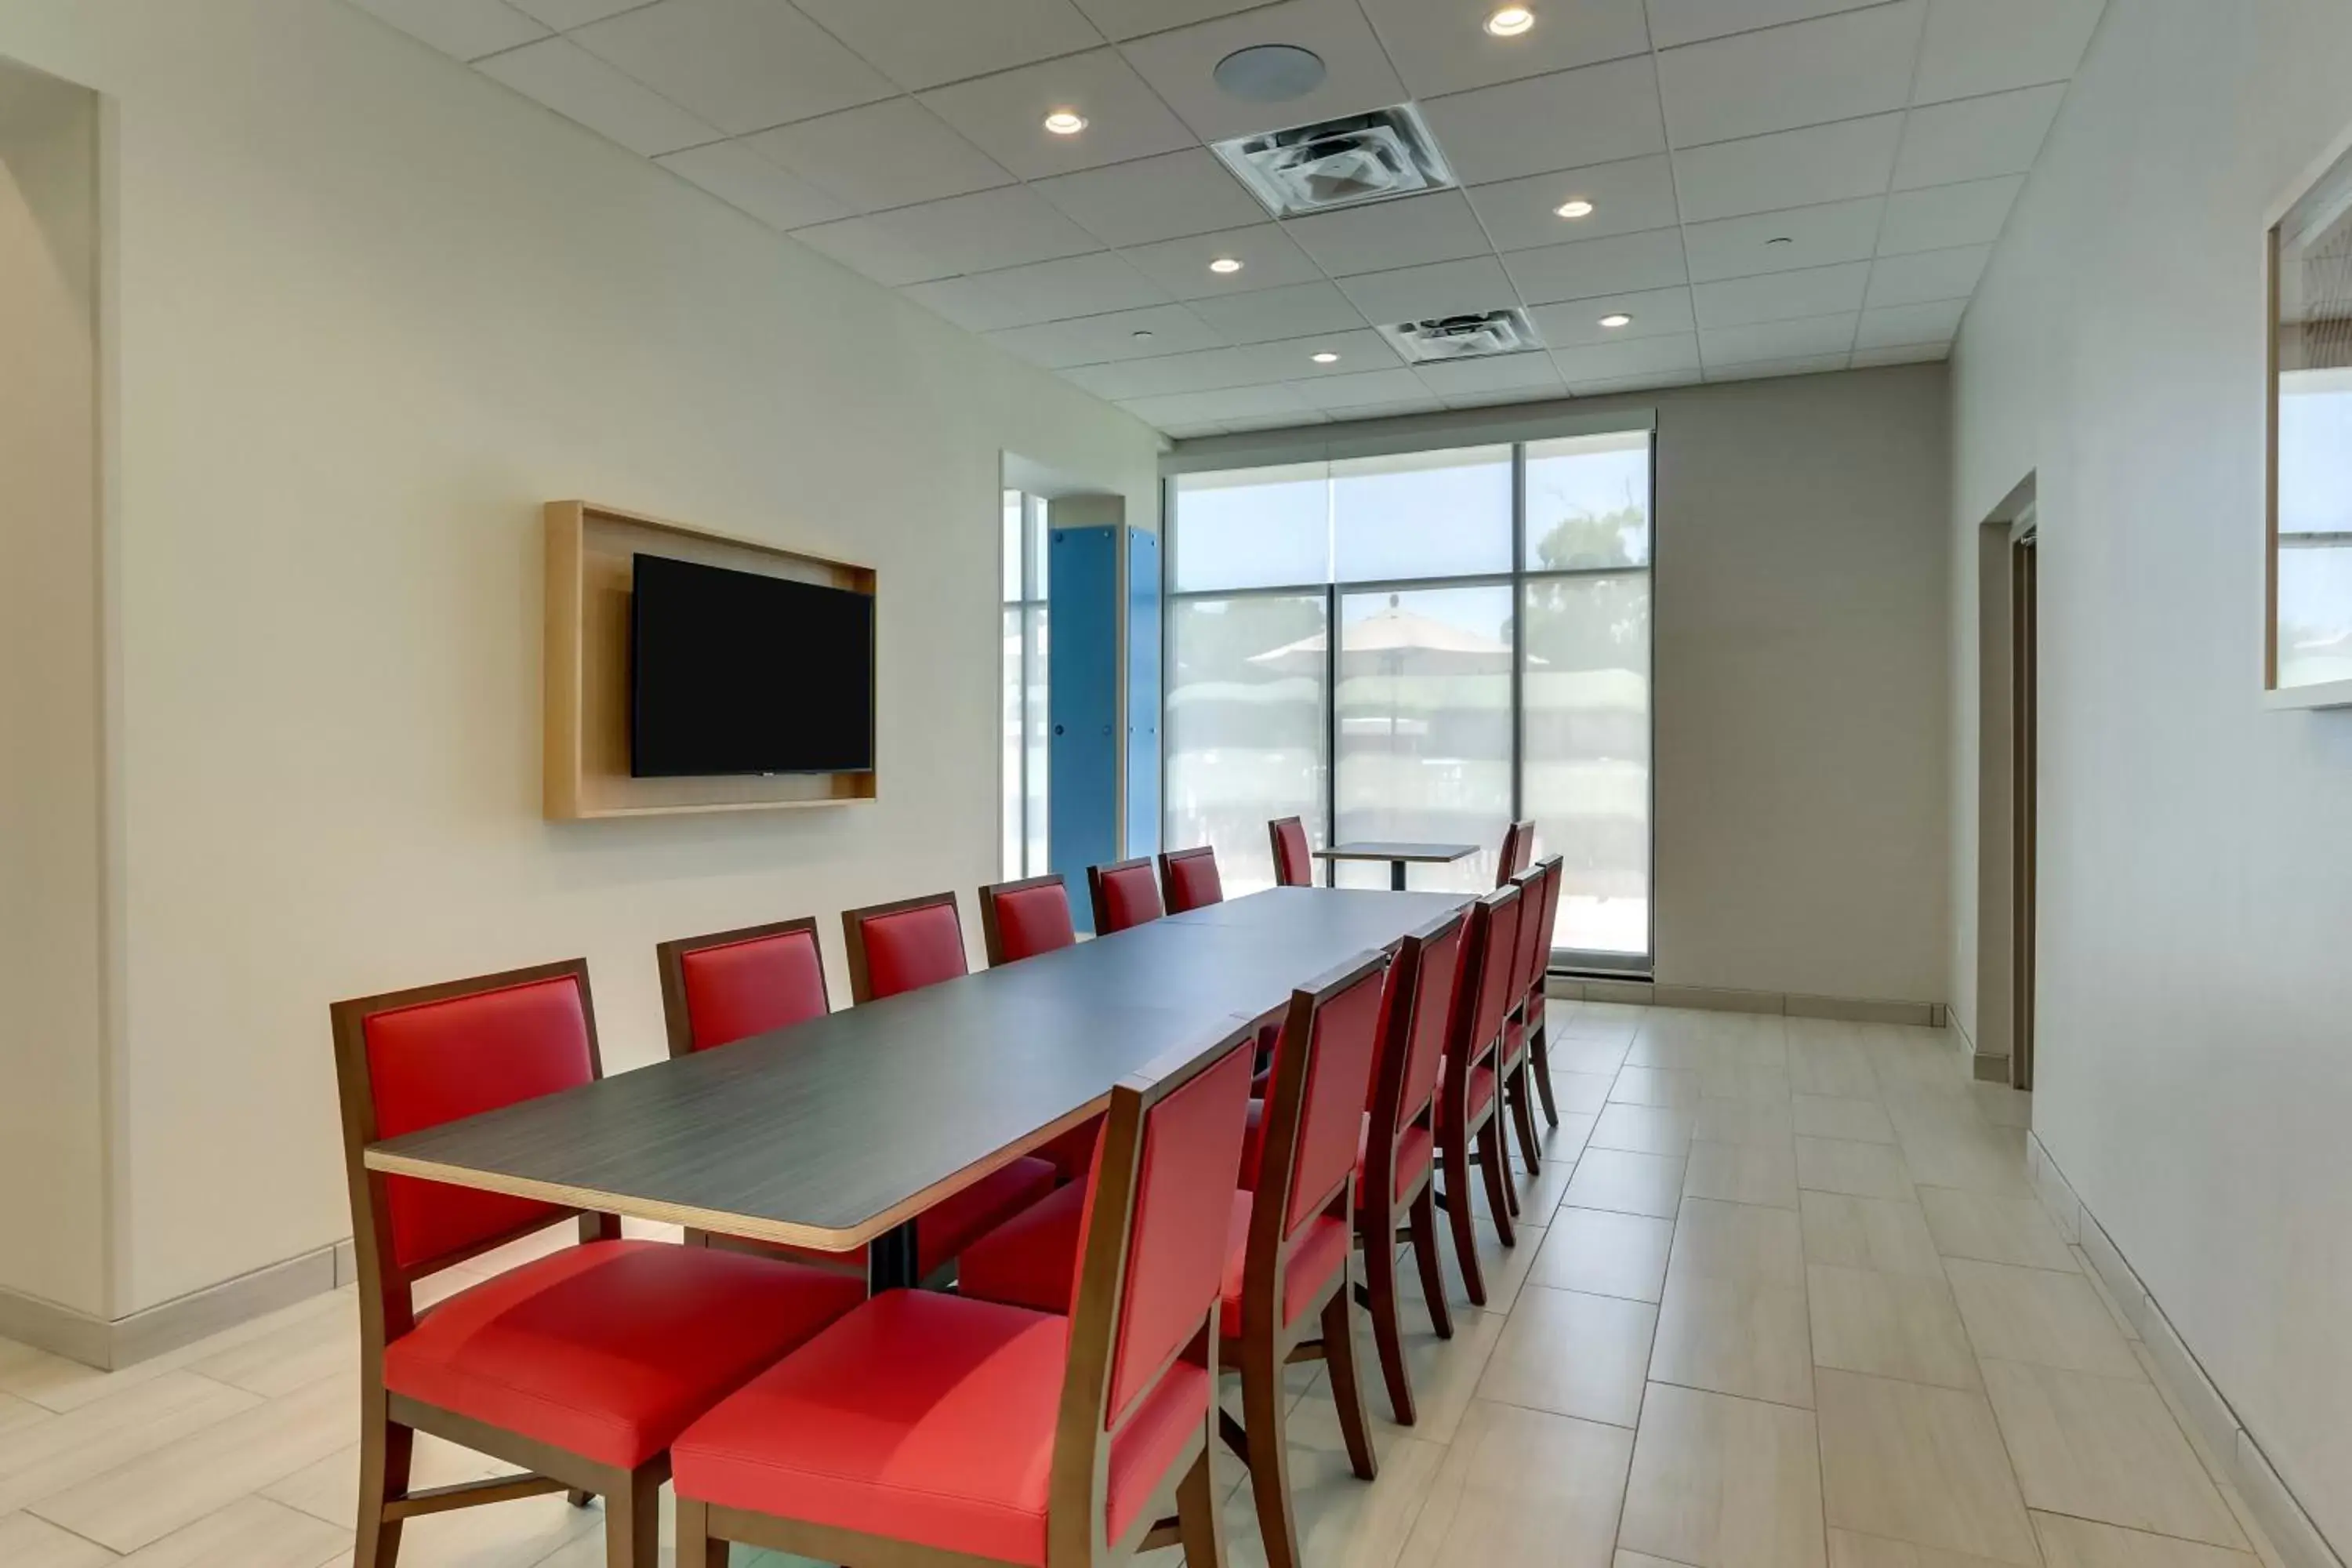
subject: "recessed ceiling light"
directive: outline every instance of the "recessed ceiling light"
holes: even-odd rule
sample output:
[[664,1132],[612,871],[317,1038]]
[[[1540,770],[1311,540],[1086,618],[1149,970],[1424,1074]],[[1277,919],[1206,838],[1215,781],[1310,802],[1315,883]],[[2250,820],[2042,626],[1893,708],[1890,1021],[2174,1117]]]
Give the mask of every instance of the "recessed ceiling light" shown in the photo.
[[1051,133],[1062,136],[1075,135],[1086,128],[1089,121],[1083,116],[1072,110],[1057,110],[1047,115],[1043,121],[1044,128]]
[[1240,259],[1228,257],[1221,257],[1209,262],[1209,270],[1219,275],[1229,275],[1243,270],[1244,264]]
[[1590,216],[1594,210],[1594,205],[1591,201],[1580,198],[1568,201],[1554,209],[1558,216],[1566,219],[1578,219]]
[[1774,246],[1789,245],[1793,243],[1792,237],[1782,236],[1773,237],[1768,240],[1768,245]]
[[1151,339],[1154,335],[1152,331],[1146,329],[1140,329],[1133,331],[1131,335],[1134,339],[1140,340]]
[[1599,325],[1604,328],[1612,329],[1622,328],[1631,324],[1633,320],[1631,315],[1621,312],[1605,315],[1599,319]]
[[1486,19],[1484,29],[1491,35],[1501,37],[1513,37],[1524,34],[1532,27],[1535,18],[1533,13],[1526,7],[1514,5],[1497,10]]
[[1310,357],[1313,363],[1326,364],[1336,363],[1340,357],[1338,353],[1328,351],[1314,353]]

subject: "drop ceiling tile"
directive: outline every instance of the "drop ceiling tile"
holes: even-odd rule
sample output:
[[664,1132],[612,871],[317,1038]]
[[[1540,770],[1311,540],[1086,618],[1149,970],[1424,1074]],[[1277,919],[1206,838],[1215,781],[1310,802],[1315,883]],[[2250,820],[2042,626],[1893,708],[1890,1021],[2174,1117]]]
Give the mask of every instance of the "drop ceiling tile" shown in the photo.
[[1036,181],[1037,192],[1107,245],[1127,247],[1159,240],[1238,227],[1265,219],[1265,211],[1207,150],[1195,148]]
[[1908,103],[1912,68],[1928,0],[1903,0],[1897,4],[1851,12],[1662,51],[1658,57],[1659,83],[1667,128],[1674,145],[1685,147],[1898,110]]
[[[1235,350],[1242,383],[1296,381],[1340,376],[1400,367],[1402,362],[1378,332],[1364,327],[1349,331],[1333,332],[1249,345]],[[1312,354],[1331,352],[1340,357],[1328,365],[1313,362]]]
[[1555,350],[1552,354],[1554,364],[1572,389],[1592,383],[1674,374],[1687,374],[1695,378],[1701,366],[1696,335],[1673,335],[1633,340],[1585,347]]
[[1368,320],[1378,325],[1515,307],[1520,300],[1500,262],[1489,256],[1357,276],[1339,280],[1339,287]]
[[1877,254],[1891,255],[1994,242],[2000,236],[2012,205],[2026,179],[2021,175],[1898,193],[1887,198],[1884,226],[1877,240]]
[[[1194,142],[1183,126],[1143,84],[1116,50],[1105,47],[963,81],[921,94],[922,101],[993,158],[1024,179],[1038,179],[1178,150]],[[1064,110],[1079,112],[1089,123],[1076,135],[1059,136],[1043,129],[1046,115]]]
[[[1125,44],[1121,49],[1139,73],[1204,142],[1213,142],[1370,110],[1403,101],[1409,96],[1355,0],[1285,0],[1242,15],[1206,21]],[[1324,59],[1328,76],[1316,90],[1277,104],[1254,103],[1225,93],[1213,78],[1218,61],[1244,47],[1286,44],[1307,49]]]
[[1297,394],[1277,383],[1259,386],[1225,388],[1121,400],[1123,405],[1144,418],[1206,419],[1223,423],[1312,414],[1313,410]]
[[1335,277],[1490,254],[1492,247],[1468,202],[1460,191],[1444,191],[1304,216],[1285,223],[1285,231],[1328,274]]
[[1883,257],[1873,264],[1865,307],[1874,310],[1971,297],[1991,254],[1991,246],[1985,245]]
[[1956,335],[1969,301],[1957,299],[1944,301],[1864,311],[1854,347],[1858,349],[1891,347],[1910,344],[1948,342]]
[[548,28],[502,0],[355,0],[356,4],[385,22],[446,55],[467,61],[548,37]]
[[2063,99],[2066,84],[2061,83],[1914,109],[1908,115],[1893,184],[1898,190],[2005,175],[2030,169]]
[[677,174],[772,227],[786,231],[849,216],[851,208],[762,157],[742,142],[720,142],[665,155],[656,161]]
[[1216,335],[1181,305],[1169,304],[1077,319],[1021,326],[990,333],[991,338],[1024,359],[1052,368],[1110,363],[1218,347]]
[[[1650,336],[1688,334],[1696,330],[1692,292],[1687,287],[1618,293],[1570,302],[1539,305],[1528,312],[1544,342],[1553,350],[1605,344]],[[1612,328],[1600,326],[1601,318],[1620,313],[1633,319],[1623,326]]]
[[1121,401],[1236,386],[1249,381],[1240,350],[1230,348],[1215,349],[1080,366],[1061,372],[1064,377],[1101,396]]
[[1893,113],[1679,150],[1672,156],[1684,219],[1696,222],[1880,195],[1886,190],[1904,128],[1905,115]]
[[872,212],[1011,184],[1012,176],[915,100],[900,97],[780,127],[745,139],[756,152],[835,197],[853,212]]
[[1638,57],[1427,100],[1421,108],[1461,184],[1479,184],[1660,153],[1666,149],[1654,68],[1649,57]]
[[1331,423],[1333,416],[1323,412],[1311,410],[1296,416],[1286,414],[1234,417],[1227,422],[1226,428],[1229,433],[1243,434],[1265,430],[1286,429],[1305,426]]
[[2076,71],[2100,16],[2104,0],[1934,0],[1919,55],[1915,102],[1927,103],[2070,79]]
[[1576,396],[1586,397],[1662,389],[1690,384],[1694,378],[1693,373],[1666,373],[1655,374],[1638,375],[1572,384],[1571,391]]
[[900,86],[913,91],[1101,46],[1102,37],[1070,0],[959,0],[943,5],[937,0],[793,0],[793,4]]
[[1948,359],[1950,349],[1948,342],[1859,350],[1852,356],[1852,367],[1856,369],[1938,362]]
[[950,264],[956,273],[987,271],[1098,250],[1102,247],[1026,187],[1016,185],[892,210],[869,219],[916,249]]
[[659,0],[655,4],[589,25],[568,36],[580,46],[688,111],[732,134],[742,134],[888,97],[895,91],[889,82],[783,0]]
[[1771,273],[1700,284],[1693,289],[1698,322],[1703,331],[1801,318],[1860,311],[1871,278],[1873,263],[1859,261],[1828,267]]
[[1559,395],[1564,389],[1563,379],[1548,354],[1541,352],[1522,353],[1459,362],[1416,365],[1413,372],[1431,393],[1451,404],[1507,394],[1528,398]]
[[583,26],[644,4],[646,0],[512,0],[517,6],[547,26],[560,31]]
[[1263,0],[1075,0],[1078,6],[1108,37],[1117,40],[1168,29],[1249,9]]
[[1838,314],[1714,329],[1702,328],[1699,335],[1703,358],[1709,370],[1736,363],[1851,353],[1854,342],[1858,312],[1849,311]]
[[1664,49],[1712,37],[1825,16],[1879,4],[1882,0],[1648,0],[1650,25],[1655,47]]
[[793,237],[875,281],[893,288],[951,276],[961,270],[885,226],[877,218],[858,216],[796,230]]
[[528,45],[478,61],[476,69],[641,155],[653,156],[721,139],[720,132],[566,39],[558,37]]
[[1693,280],[1705,281],[1865,259],[1873,255],[1886,199],[1875,197],[1689,225],[1682,233]]
[[[1318,279],[1323,275],[1277,225],[1269,221],[1244,227],[1181,237],[1124,249],[1123,254],[1180,300],[1207,299]],[[1212,260],[1229,258],[1244,263],[1241,271],[1223,275],[1208,270]]]
[[1361,313],[1336,286],[1324,280],[1197,300],[1190,308],[1227,342],[1239,345],[1360,329],[1366,322]]
[[[1168,295],[1115,253],[1097,253],[977,273],[920,286],[926,305],[979,331],[1082,317],[1093,317],[1169,303]],[[1167,344],[1158,352],[1216,343],[1202,324],[1202,342]]]
[[1356,410],[1434,401],[1412,371],[1399,367],[1322,377],[1286,384],[1302,401],[1319,408]]
[[1495,0],[1360,0],[1408,89],[1415,98],[1428,98],[1647,52],[1650,41],[1642,0],[1552,0],[1538,8],[1536,26],[1517,37],[1501,38],[1486,33],[1482,23],[1496,8]]
[[1630,290],[1675,287],[1687,281],[1682,232],[1673,228],[1567,243],[1512,253],[1503,258],[1523,298],[1532,303],[1584,299]]
[[[1582,168],[1549,173],[1467,188],[1465,194],[1497,250],[1506,251],[1675,226],[1680,220],[1672,164],[1666,156],[1653,155]],[[1589,201],[1595,210],[1582,218],[1564,219],[1556,209],[1572,198]]]
[[1720,366],[1710,363],[1705,378],[1711,383],[1775,378],[1835,372],[1849,368],[1852,357],[1844,353],[1743,362]]

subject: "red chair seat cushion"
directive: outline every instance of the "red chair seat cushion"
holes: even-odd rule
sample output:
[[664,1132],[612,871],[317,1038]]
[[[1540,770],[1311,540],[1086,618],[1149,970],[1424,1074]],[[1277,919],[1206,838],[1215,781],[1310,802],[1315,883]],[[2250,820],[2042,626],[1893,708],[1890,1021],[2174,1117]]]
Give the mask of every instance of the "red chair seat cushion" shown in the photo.
[[[917,1226],[919,1271],[926,1279],[963,1252],[971,1243],[1054,1192],[1059,1175],[1055,1166],[1044,1159],[1024,1155],[944,1199],[920,1215]],[[837,1253],[780,1244],[762,1249],[802,1263],[865,1273],[866,1249]]]
[[751,1255],[627,1239],[582,1245],[521,1266],[440,1303],[385,1351],[383,1378],[388,1390],[603,1464],[632,1469],[667,1448],[680,1430],[743,1382],[860,1303],[860,1282]]
[[[695,1422],[671,1447],[678,1494],[706,1502],[1007,1563],[1043,1564],[1055,1432],[1068,1353],[1068,1320],[990,1301],[918,1291],[890,1291],[866,1303]],[[1108,1476],[1109,1532],[1115,1541],[1132,1525],[1190,1440],[1204,1432],[1211,1392],[1205,1369],[1180,1364],[1156,1387],[1112,1445]]]
[[[1395,1194],[1402,1195],[1431,1165],[1433,1159],[1433,1141],[1429,1129],[1417,1125],[1406,1127],[1397,1142],[1393,1185]],[[1365,1117],[1362,1138],[1360,1146],[1358,1174],[1358,1205],[1361,1207],[1362,1180],[1367,1166],[1371,1126],[1370,1112]]]
[[[1344,1267],[1352,1253],[1353,1239],[1348,1226],[1329,1215],[1318,1214],[1290,1241],[1291,1251],[1284,1273],[1283,1326],[1287,1327],[1334,1274]],[[1239,1336],[1243,1326],[1243,1301],[1248,1233],[1253,1207],[1253,1194],[1236,1192],[1231,1225],[1228,1258],[1221,1308],[1221,1332],[1229,1339]]]
[[1528,1042],[1527,1034],[1520,1022],[1514,1020],[1507,1025],[1505,1034],[1502,1058],[1506,1071],[1517,1066],[1525,1055]]
[[1467,1114],[1473,1119],[1496,1099],[1496,1075],[1492,1068],[1481,1066],[1472,1068],[1466,1096]]
[[1081,1243],[1087,1191],[1083,1183],[1067,1184],[967,1247],[959,1261],[957,1289],[963,1296],[1064,1315],[1071,1310],[1078,1249]]

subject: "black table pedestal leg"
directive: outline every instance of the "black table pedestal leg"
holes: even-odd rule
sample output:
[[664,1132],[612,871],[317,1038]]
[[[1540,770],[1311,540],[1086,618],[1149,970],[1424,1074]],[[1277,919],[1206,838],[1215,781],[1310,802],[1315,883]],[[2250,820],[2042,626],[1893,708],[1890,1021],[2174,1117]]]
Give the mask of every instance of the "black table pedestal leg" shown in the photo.
[[1391,865],[1391,889],[1403,892],[1407,888],[1407,863],[1402,860],[1392,860]]
[[910,1219],[877,1237],[867,1247],[869,1295],[877,1295],[892,1289],[914,1289],[920,1283],[917,1228],[918,1221]]

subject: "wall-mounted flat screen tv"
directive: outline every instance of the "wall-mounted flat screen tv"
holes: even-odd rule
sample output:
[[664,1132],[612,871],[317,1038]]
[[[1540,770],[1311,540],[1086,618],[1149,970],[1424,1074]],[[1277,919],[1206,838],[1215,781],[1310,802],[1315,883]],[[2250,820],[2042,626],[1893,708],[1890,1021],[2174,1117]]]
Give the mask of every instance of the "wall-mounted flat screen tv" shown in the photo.
[[874,600],[870,595],[642,553],[635,555],[631,619],[631,773],[637,777],[859,772],[874,768]]

